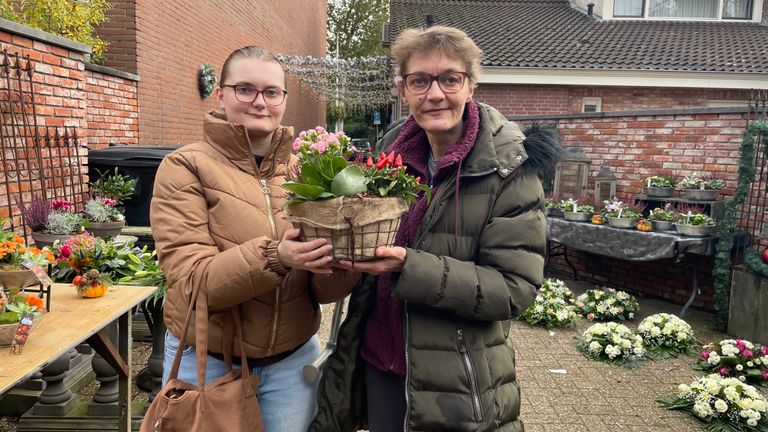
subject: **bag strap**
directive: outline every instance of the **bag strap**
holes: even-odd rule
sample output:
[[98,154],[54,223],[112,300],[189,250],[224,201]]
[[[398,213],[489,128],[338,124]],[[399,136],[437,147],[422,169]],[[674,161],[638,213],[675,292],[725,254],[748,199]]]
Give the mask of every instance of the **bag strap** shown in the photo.
[[190,297],[190,302],[183,326],[183,330],[180,338],[178,347],[174,357],[174,361],[169,376],[169,380],[177,378],[181,360],[181,355],[183,351],[188,333],[189,325],[191,321],[192,312],[194,311],[197,298],[199,291],[199,285],[196,285],[193,289],[192,295]]
[[[239,304],[230,308],[230,313],[224,316],[223,341],[222,345],[224,361],[228,371],[232,371],[233,342],[232,333],[236,334],[240,346],[241,368],[241,378],[247,383],[249,378],[252,374],[247,362],[247,358],[245,354],[245,346],[242,334],[242,325]],[[251,397],[254,393],[253,386],[247,384],[243,386],[244,397]]]
[[208,351],[208,315],[207,292],[206,287],[201,287],[198,296],[195,308],[195,334],[196,350],[197,366],[198,386],[201,391],[205,388]]

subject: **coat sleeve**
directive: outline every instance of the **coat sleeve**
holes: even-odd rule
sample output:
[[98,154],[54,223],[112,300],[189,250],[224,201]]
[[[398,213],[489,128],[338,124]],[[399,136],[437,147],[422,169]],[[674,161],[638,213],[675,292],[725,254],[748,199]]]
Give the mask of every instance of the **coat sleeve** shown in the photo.
[[487,222],[479,237],[476,261],[461,261],[448,256],[439,256],[420,250],[408,249],[404,269],[396,279],[394,293],[397,297],[412,303],[419,303],[447,311],[466,318],[489,321],[511,319],[521,314],[534,301],[536,286],[542,284],[546,241],[546,221],[543,190],[540,182],[534,173],[523,173],[513,178],[508,177],[496,199]]
[[164,159],[157,172],[150,212],[152,230],[160,265],[167,278],[169,286],[189,296],[196,284],[203,284],[207,288],[209,307],[214,310],[224,309],[268,292],[280,285],[286,272],[277,258],[277,242],[267,237],[258,237],[221,252],[208,231],[208,208],[204,191],[189,153],[174,153]]

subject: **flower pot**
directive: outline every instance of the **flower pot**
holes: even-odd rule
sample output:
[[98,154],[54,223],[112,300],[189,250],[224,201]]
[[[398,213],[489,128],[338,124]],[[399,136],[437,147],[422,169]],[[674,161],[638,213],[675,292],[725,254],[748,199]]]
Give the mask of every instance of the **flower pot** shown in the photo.
[[53,234],[42,232],[32,232],[31,235],[37,247],[41,248],[45,246],[52,247],[55,241],[63,242],[73,236],[70,234],[60,235],[62,234]]
[[675,225],[678,233],[686,236],[703,237],[710,236],[716,233],[717,229],[717,226],[687,225],[678,223]]
[[0,285],[8,290],[16,291],[33,284],[37,282],[38,280],[33,271],[28,269],[0,269]]
[[564,211],[564,215],[566,220],[573,221],[585,222],[590,221],[591,217],[591,213],[581,212],[572,212]]
[[712,201],[716,200],[719,194],[719,190],[703,189],[685,189],[685,197],[690,200],[705,201]]
[[92,233],[95,237],[99,237],[105,239],[111,238],[119,235],[126,222],[122,220],[120,221],[99,223],[89,221],[86,230]]
[[302,240],[308,241],[317,238],[325,238],[333,247],[332,256],[334,260],[346,260],[361,261],[374,259],[376,246],[393,246],[402,214],[409,210],[405,200],[395,197],[342,197],[329,200],[309,201],[287,207],[285,216],[288,220],[302,229]]
[[[0,324],[0,347],[10,346],[14,338],[19,323],[14,323],[10,324]],[[45,314],[41,314],[34,319],[31,326],[30,333],[45,316]]]
[[669,187],[644,187],[643,192],[649,197],[672,197],[675,188]]
[[673,230],[675,229],[671,221],[662,221],[652,220],[652,225],[654,230]]
[[608,225],[617,228],[625,228],[623,229],[635,228],[638,218],[633,218],[615,217],[607,216]]

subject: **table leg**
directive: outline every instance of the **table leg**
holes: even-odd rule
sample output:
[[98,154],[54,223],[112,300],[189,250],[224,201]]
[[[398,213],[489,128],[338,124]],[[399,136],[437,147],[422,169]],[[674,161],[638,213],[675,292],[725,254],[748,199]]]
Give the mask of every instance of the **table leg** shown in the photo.
[[131,356],[131,347],[132,325],[131,312],[130,310],[120,316],[118,323],[119,332],[118,343],[119,354],[124,360],[128,370],[127,375],[121,374],[119,377],[119,398],[118,402],[120,409],[118,424],[118,432],[131,432],[131,375],[130,370],[132,361]]
[[687,311],[694,301],[695,297],[700,293],[700,289],[698,285],[698,278],[699,256],[697,255],[693,255],[693,272],[691,293],[689,299],[682,308],[679,314],[679,318],[683,318]]

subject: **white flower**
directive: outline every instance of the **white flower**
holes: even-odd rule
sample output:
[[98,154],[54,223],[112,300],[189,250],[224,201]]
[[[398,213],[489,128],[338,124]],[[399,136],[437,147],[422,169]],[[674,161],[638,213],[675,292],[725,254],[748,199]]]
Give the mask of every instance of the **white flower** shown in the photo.
[[707,363],[711,365],[716,365],[720,362],[720,358],[718,354],[714,352],[712,352],[707,360]]
[[689,392],[690,390],[691,392],[691,387],[685,384],[680,384],[678,387],[678,391],[681,395]]
[[598,353],[602,351],[602,347],[599,342],[595,341],[592,341],[589,345],[589,351],[593,352],[594,353]]
[[746,377],[742,375],[741,374],[738,378],[740,381],[745,382],[746,382]]
[[747,364],[748,367],[753,367],[754,365],[755,364],[751,361],[748,361]]
[[645,349],[643,347],[639,346],[633,348],[633,353],[637,356],[641,356],[645,353]]
[[724,400],[720,399],[715,399],[714,408],[720,413],[726,412],[728,409],[728,405]]
[[721,387],[720,383],[716,380],[709,380],[705,385],[706,391],[711,394],[714,395],[718,394],[720,391]]
[[736,368],[737,371],[742,371],[744,369],[743,365],[739,364],[737,364],[735,368]]
[[656,337],[660,335],[661,334],[661,330],[657,327],[652,327],[650,331],[650,335],[653,337]]
[[750,426],[757,426],[758,422],[756,419],[751,418],[746,421],[746,423]]
[[628,314],[628,318],[631,319],[634,317],[634,313],[629,312],[631,313]]

